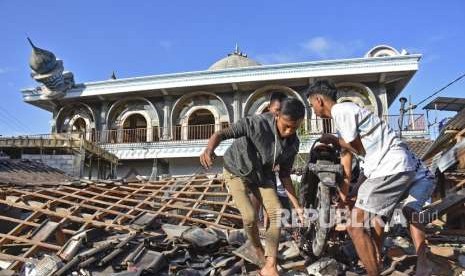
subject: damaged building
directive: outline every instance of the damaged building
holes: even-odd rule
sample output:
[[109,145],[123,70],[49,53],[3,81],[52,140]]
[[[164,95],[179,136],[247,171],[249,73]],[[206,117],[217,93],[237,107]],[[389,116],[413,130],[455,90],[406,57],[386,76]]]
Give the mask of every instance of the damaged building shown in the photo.
[[[428,255],[437,275],[460,275],[465,268],[464,226],[456,219],[463,215],[464,194],[463,161],[465,157],[463,149],[463,109],[445,127],[436,141],[430,141],[427,121],[422,114],[405,114],[399,130],[398,115],[389,114],[389,107],[417,71],[421,56],[400,52],[389,46],[376,46],[361,58],[285,64],[261,65],[236,48],[233,52],[203,71],[118,79],[114,73],[110,79],[95,82],[75,83],[73,74],[64,70],[64,64],[52,52],[37,47],[33,43],[30,64],[33,78],[40,83],[39,87],[22,90],[24,101],[53,113],[51,134],[0,138],[0,275],[103,275],[126,276],[151,275],[256,275],[261,261],[253,253],[242,227],[242,218],[225,186],[221,174],[221,156],[232,141],[223,141],[216,153],[220,157],[210,175],[199,174],[198,158],[212,132],[228,126],[241,118],[266,111],[270,93],[279,91],[299,99],[306,105],[305,123],[299,131],[301,153],[308,154],[312,142],[323,133],[333,132],[332,121],[316,118],[304,95],[306,88],[318,78],[331,78],[337,83],[340,101],[351,101],[367,108],[380,116],[397,131],[415,152],[440,168],[437,172],[439,191],[430,206],[423,211],[425,215],[435,212],[442,216],[428,223],[427,240],[432,252]],[[320,259],[308,256],[302,248],[301,229],[283,227],[278,252],[279,272],[283,275],[357,275],[364,272],[344,226],[336,225],[330,236],[326,250]],[[383,250],[388,266],[382,275],[411,275],[415,270],[415,249],[404,229],[392,229],[385,239]]]
[[[300,153],[308,154],[312,139],[323,133],[332,131],[331,121],[316,118],[304,95],[308,86],[319,78],[330,78],[335,81],[339,90],[338,101],[351,101],[369,109],[383,118],[397,130],[399,115],[389,114],[389,107],[417,71],[421,55],[411,54],[383,45],[372,48],[363,57],[350,59],[263,65],[249,57],[236,46],[235,50],[223,58],[215,62],[206,70],[200,71],[126,78],[119,79],[113,74],[110,79],[92,82],[75,83],[72,72],[64,71],[63,64],[52,52],[40,48],[31,43],[32,49],[30,60],[32,76],[41,86],[22,90],[23,101],[53,113],[51,133],[79,133],[83,138],[96,144],[118,157],[119,163],[117,174],[120,178],[139,175],[156,179],[162,176],[173,176],[190,175],[199,169],[198,157],[206,145],[207,140],[214,131],[224,128],[244,117],[266,111],[270,93],[278,91],[301,100],[306,106],[305,122],[299,133],[301,140]],[[424,115],[412,114],[405,118],[403,138],[424,138],[428,133]],[[216,174],[221,171],[223,153],[233,141],[224,141],[217,149],[218,160],[211,171]]]

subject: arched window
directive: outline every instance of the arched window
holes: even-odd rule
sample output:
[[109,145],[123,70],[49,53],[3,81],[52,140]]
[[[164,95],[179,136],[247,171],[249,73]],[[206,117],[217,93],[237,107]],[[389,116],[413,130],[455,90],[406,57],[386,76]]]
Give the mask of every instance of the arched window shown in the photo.
[[147,142],[147,122],[144,116],[136,113],[129,116],[124,120],[123,125],[123,143]]
[[84,104],[80,103],[75,103],[64,106],[60,109],[57,114],[55,119],[56,131],[58,133],[81,133],[82,138],[94,141],[95,137],[95,126],[94,115],[92,109],[88,106]]
[[71,128],[71,132],[73,133],[77,133],[81,134],[84,138],[88,138],[86,136],[87,129],[87,125],[84,119],[82,118],[77,118],[74,122]]
[[188,123],[188,128],[187,139],[209,139],[212,134],[214,133],[215,129],[215,119],[213,114],[209,110],[205,109],[199,109],[194,112],[189,116]]

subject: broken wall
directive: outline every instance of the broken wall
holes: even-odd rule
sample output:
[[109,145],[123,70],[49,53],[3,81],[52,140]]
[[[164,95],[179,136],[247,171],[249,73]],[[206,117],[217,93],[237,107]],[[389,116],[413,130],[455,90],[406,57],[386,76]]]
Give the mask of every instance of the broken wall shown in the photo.
[[60,170],[71,176],[79,176],[79,168],[75,165],[80,163],[80,158],[74,155],[67,154],[54,155],[26,154],[22,154],[22,159],[27,159],[31,160],[40,161],[49,166]]

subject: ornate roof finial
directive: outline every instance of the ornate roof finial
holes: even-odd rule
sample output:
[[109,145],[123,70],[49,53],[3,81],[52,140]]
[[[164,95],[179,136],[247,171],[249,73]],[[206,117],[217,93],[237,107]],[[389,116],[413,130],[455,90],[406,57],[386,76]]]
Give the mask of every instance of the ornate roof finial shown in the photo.
[[37,48],[33,43],[31,39],[28,37],[27,38],[27,39],[30,44],[32,48]]
[[32,42],[32,41],[28,36],[27,39],[30,44],[32,48],[32,52],[29,61],[30,68],[35,72],[39,74],[45,74],[53,70],[57,65],[57,60],[55,56],[52,52],[36,47]]
[[112,71],[112,75],[109,77],[113,80],[116,80],[117,78],[115,74],[115,71]]
[[64,96],[67,90],[71,89],[74,85],[74,75],[70,72],[64,72],[63,62],[57,59],[53,53],[35,46],[30,38],[28,36],[27,39],[32,48],[32,52],[29,59],[29,65],[32,70],[31,75],[32,78],[43,85],[40,88],[41,99],[52,99],[62,97]]
[[234,55],[243,57],[247,57],[247,54],[244,54],[244,53],[240,51],[238,44],[237,42],[235,45],[235,48],[233,52],[227,55],[229,56]]

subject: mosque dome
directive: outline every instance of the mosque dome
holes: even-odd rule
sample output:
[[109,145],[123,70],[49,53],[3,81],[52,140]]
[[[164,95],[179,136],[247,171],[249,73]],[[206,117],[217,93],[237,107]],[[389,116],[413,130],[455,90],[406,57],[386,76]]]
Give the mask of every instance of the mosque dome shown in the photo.
[[260,66],[261,64],[254,60],[247,57],[247,55],[240,51],[239,50],[237,44],[235,50],[226,57],[219,60],[212,65],[210,66],[208,70],[220,70],[234,68],[238,68],[256,66]]

